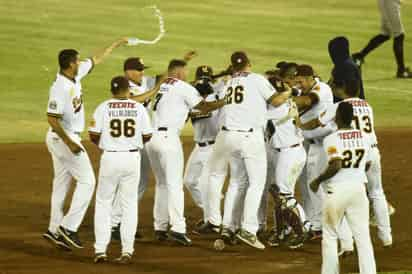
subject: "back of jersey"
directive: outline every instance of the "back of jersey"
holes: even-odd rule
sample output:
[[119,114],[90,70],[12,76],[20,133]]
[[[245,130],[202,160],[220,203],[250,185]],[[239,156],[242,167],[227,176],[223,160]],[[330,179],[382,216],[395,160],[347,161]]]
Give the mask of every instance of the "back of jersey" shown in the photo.
[[222,110],[223,114],[222,121],[222,125],[229,129],[240,130],[244,130],[264,128],[266,121],[266,113],[267,105],[266,101],[275,93],[275,89],[273,87],[263,76],[253,73],[241,72],[243,73],[236,73],[225,87],[227,99],[227,103]]
[[367,158],[370,148],[370,144],[369,137],[364,135],[360,130],[346,129],[348,130],[339,130],[326,137],[324,140],[324,148],[327,154],[329,161],[336,158],[342,160],[342,167],[335,176],[330,179],[330,182],[337,183],[344,183],[349,181],[353,182],[354,181],[361,183],[366,183],[367,181],[365,169]]
[[102,149],[108,151],[127,151],[144,148],[143,147],[142,135],[150,134],[152,130],[147,112],[141,104],[129,99],[111,99],[99,105],[94,115],[94,125],[88,130],[101,134],[99,146]]
[[185,122],[188,117],[189,110],[201,102],[202,98],[194,87],[180,80],[172,78],[168,78],[161,86],[159,91],[153,103],[153,123],[155,128],[159,128],[162,127],[172,129],[179,131],[184,127]]
[[350,103],[353,107],[353,112],[354,116],[353,118],[352,127],[361,131],[366,135],[368,135],[370,139],[371,145],[377,144],[377,139],[374,128],[374,120],[373,111],[369,104],[365,100],[358,98],[350,98],[343,101]]

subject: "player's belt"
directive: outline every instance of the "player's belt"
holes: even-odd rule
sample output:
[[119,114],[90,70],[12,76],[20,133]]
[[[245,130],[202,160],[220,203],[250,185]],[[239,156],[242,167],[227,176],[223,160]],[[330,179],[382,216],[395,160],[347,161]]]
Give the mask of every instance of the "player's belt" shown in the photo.
[[168,128],[166,127],[160,127],[159,126],[158,131],[168,131]]
[[253,132],[253,128],[251,128],[247,130],[239,130],[235,129],[237,130],[228,129],[228,128],[224,126],[223,125],[222,130],[226,131],[230,131],[243,132]]
[[140,150],[138,149],[133,149],[129,150],[122,151],[110,150],[104,150],[107,152],[137,152]]
[[211,145],[212,145],[216,142],[214,141],[209,141],[205,142],[201,142],[196,144],[200,147],[205,147]]
[[301,146],[301,143],[296,143],[298,144],[294,144],[288,147],[284,148],[275,148],[276,151],[281,152],[283,150],[290,148],[298,147]]

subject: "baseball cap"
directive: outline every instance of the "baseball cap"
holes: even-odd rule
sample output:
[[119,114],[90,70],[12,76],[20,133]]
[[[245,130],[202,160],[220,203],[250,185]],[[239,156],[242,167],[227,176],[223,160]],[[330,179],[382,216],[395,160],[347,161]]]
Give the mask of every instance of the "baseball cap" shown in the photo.
[[296,76],[314,76],[314,72],[313,68],[309,65],[304,64],[302,65],[297,66],[296,71]]
[[195,77],[196,79],[207,78],[211,79],[213,75],[213,71],[211,66],[203,65],[201,66],[199,66],[196,70]]
[[143,61],[142,58],[136,57],[131,57],[127,59],[126,60],[124,63],[124,71],[129,70],[135,70],[142,71],[150,67],[145,66]]
[[246,54],[245,52],[241,51],[236,51],[238,52],[234,52],[231,57],[231,63],[234,69],[240,69],[244,67],[249,63],[250,63],[249,59]]
[[113,78],[112,77],[111,84],[111,90],[112,92],[116,92],[125,90],[129,88],[129,82],[127,78],[123,76],[117,76]]

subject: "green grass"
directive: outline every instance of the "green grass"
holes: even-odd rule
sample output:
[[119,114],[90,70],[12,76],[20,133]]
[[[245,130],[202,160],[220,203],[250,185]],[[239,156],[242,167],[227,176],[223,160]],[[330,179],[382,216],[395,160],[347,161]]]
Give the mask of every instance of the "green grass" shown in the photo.
[[[1,89],[0,114],[0,142],[34,142],[43,141],[47,127],[45,114],[49,87],[57,70],[56,54],[60,49],[71,47],[79,49],[84,57],[91,55],[93,51],[110,43],[117,37],[130,36],[149,39],[157,35],[157,21],[149,11],[141,8],[156,3],[165,15],[166,35],[160,43],[154,46],[125,47],[117,50],[83,82],[87,118],[88,120],[97,104],[109,96],[108,84],[112,76],[122,73],[122,61],[129,56],[142,56],[147,64],[153,67],[146,74],[162,72],[171,58],[182,55],[186,50],[197,49],[200,55],[191,64],[190,68],[207,63],[219,69],[225,67],[233,50],[244,49],[249,53],[256,72],[262,72],[274,66],[277,61],[286,59],[313,65],[323,78],[328,79],[331,66],[327,50],[327,40],[337,35],[347,35],[351,41],[351,49],[356,50],[363,46],[379,29],[379,16],[375,0],[360,1],[356,0],[339,1],[329,0],[269,1],[213,0],[200,2],[192,0],[116,0],[73,0],[69,1],[47,0],[26,0],[10,1],[0,0],[0,38],[2,42],[0,49],[0,80],[5,85]],[[412,107],[412,80],[402,81],[394,79],[395,66],[391,42],[370,55],[364,68],[364,78],[368,100],[375,109],[377,127],[407,127],[412,125],[411,111]],[[412,16],[412,6],[410,2],[403,5],[403,24],[412,32]],[[412,38],[407,37],[405,45],[407,63],[412,64]]]

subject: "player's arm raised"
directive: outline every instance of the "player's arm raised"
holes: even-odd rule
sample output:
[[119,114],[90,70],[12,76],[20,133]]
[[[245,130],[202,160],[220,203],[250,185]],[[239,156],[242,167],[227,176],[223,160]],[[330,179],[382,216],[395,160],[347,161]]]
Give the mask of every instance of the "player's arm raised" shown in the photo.
[[81,152],[84,151],[81,146],[74,142],[67,134],[63,128],[60,123],[60,117],[48,114],[48,122],[52,129],[63,141],[69,148],[72,153],[76,154]]
[[111,54],[113,50],[123,45],[127,44],[128,40],[127,38],[120,38],[114,42],[109,46],[97,52],[92,58],[94,64],[96,65],[101,63],[105,57],[106,57]]

